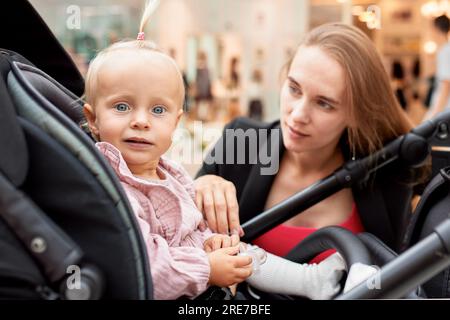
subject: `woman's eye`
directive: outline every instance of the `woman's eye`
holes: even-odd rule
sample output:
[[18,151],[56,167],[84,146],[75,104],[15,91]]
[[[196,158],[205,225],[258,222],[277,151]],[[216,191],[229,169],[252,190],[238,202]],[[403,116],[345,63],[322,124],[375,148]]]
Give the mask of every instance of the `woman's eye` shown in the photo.
[[297,95],[301,94],[301,90],[294,86],[290,85],[289,87],[289,91],[293,94]]
[[130,108],[127,104],[123,103],[118,103],[120,104],[116,104],[114,107],[117,111],[122,112],[128,111]]
[[319,101],[318,104],[322,109],[330,110],[333,109],[333,106],[328,103],[324,101]]
[[159,115],[164,113],[167,110],[162,106],[155,106],[154,108],[153,106],[152,112]]

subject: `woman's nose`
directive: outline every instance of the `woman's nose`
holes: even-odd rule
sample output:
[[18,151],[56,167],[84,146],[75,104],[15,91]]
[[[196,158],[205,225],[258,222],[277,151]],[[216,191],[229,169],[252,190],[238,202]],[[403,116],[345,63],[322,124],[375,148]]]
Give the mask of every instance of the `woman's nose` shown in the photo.
[[303,98],[297,100],[293,103],[291,115],[293,121],[297,122],[301,122],[308,123],[310,120],[310,113],[311,111],[309,106],[308,103],[305,98]]

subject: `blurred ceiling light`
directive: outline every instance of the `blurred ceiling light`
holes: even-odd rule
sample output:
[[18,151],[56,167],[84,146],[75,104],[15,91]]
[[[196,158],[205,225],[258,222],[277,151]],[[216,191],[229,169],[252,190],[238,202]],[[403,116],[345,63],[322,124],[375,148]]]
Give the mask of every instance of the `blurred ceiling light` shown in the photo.
[[353,6],[352,9],[352,15],[357,16],[361,15],[364,11],[364,10],[363,6],[357,5],[358,6]]
[[362,22],[367,22],[371,20],[373,15],[373,13],[371,12],[366,11],[362,12],[359,16],[359,20]]
[[434,54],[436,52],[437,48],[437,44],[433,41],[428,41],[424,43],[424,49],[425,53],[430,54]]
[[381,11],[379,7],[375,5],[371,5],[367,7],[367,9],[360,5],[356,5],[352,7],[352,15],[357,16],[360,21],[366,23],[367,27],[370,29],[380,29],[381,27]]
[[445,14],[450,17],[450,1],[448,0],[434,0],[432,1],[427,1],[426,3],[422,5],[421,10],[422,15],[429,18],[432,17],[436,17]]

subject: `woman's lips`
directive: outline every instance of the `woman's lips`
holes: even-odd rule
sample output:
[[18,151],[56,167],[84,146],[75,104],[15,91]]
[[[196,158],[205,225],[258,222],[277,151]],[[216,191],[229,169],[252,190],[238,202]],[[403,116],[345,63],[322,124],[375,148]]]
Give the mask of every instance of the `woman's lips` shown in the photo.
[[287,125],[286,125],[288,129],[289,135],[294,138],[305,138],[310,136],[299,131],[292,128],[291,126]]

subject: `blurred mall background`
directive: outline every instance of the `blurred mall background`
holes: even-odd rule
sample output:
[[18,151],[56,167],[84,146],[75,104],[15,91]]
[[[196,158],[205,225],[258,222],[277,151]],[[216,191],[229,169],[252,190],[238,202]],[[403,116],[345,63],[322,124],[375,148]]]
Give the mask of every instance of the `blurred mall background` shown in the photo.
[[[429,93],[435,71],[437,44],[433,38],[432,25],[433,18],[443,14],[450,16],[450,0],[428,1],[420,0],[206,0],[162,0],[146,32],[146,37],[153,40],[174,57],[184,73],[189,89],[188,111],[182,126],[188,134],[180,133],[180,142],[185,147],[189,141],[191,149],[203,151],[217,138],[212,134],[205,134],[206,129],[217,129],[218,134],[225,123],[237,116],[247,116],[268,121],[278,119],[278,94],[280,86],[280,71],[294,51],[302,36],[313,27],[327,22],[340,21],[358,26],[373,40],[383,58],[387,70],[392,78],[392,87],[404,108],[415,123],[420,122],[429,105]],[[72,55],[82,74],[97,51],[115,41],[136,36],[145,0],[30,0],[46,21],[59,40]],[[183,162],[193,173],[198,166],[198,159],[184,155]],[[79,12],[79,24],[69,19]],[[202,120],[202,127],[194,126],[194,120]],[[198,130],[202,130],[200,137],[196,134]],[[178,160],[183,151],[178,151]]]

